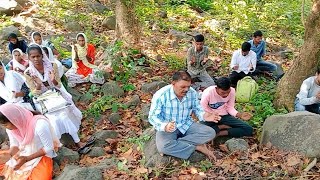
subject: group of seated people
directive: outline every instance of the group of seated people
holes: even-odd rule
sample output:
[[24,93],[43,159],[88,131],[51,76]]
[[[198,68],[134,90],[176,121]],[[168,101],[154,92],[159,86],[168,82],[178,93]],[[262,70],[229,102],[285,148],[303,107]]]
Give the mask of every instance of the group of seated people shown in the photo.
[[[53,167],[52,158],[56,156],[56,149],[61,146],[59,140],[63,134],[70,134],[73,139],[79,153],[86,154],[91,150],[90,145],[94,142],[94,138],[89,138],[87,142],[81,142],[78,133],[81,124],[82,116],[82,112],[75,106],[70,93],[66,90],[66,86],[74,87],[77,84],[87,82],[104,84],[104,77],[96,74],[98,67],[94,65],[95,59],[95,49],[94,45],[88,43],[85,34],[79,33],[76,37],[77,43],[72,46],[72,67],[66,71],[59,59],[59,53],[51,42],[43,40],[42,35],[38,32],[34,32],[31,36],[32,41],[29,45],[23,40],[19,40],[16,34],[12,33],[8,36],[9,43],[8,47],[12,55],[12,60],[6,65],[0,62],[0,124],[6,128],[10,143],[10,150],[0,151],[0,176],[5,176],[6,179],[35,179],[40,176],[43,179],[52,179],[52,171]],[[58,93],[68,103],[63,107],[53,111],[41,111],[42,104],[35,100],[48,92],[53,90]]]
[[[262,72],[266,72],[270,74],[277,70],[277,66],[262,59],[265,54],[265,43],[262,39],[262,35],[261,31],[256,31],[253,35],[253,39],[243,43],[241,49],[237,50],[233,53],[230,66],[231,72],[229,77],[223,77],[217,78],[215,82],[207,72],[209,48],[204,45],[204,35],[196,35],[194,38],[193,46],[189,48],[187,56],[187,70],[178,71],[173,74],[172,83],[158,90],[153,96],[148,118],[150,122],[156,130],[156,145],[160,155],[164,154],[184,159],[188,159],[192,155],[194,151],[198,151],[204,154],[210,159],[216,159],[214,154],[205,144],[219,136],[226,136],[238,138],[253,135],[253,128],[245,122],[252,118],[252,114],[245,112],[238,112],[235,108],[236,86],[238,81],[246,76],[252,76]],[[308,111],[320,114],[319,108],[320,96],[320,68],[318,68],[316,75],[305,80],[295,101],[295,109],[298,111]],[[197,78],[202,82],[194,83],[192,78]],[[198,123],[193,120],[193,114],[198,119]],[[203,91],[200,99],[199,92]]]

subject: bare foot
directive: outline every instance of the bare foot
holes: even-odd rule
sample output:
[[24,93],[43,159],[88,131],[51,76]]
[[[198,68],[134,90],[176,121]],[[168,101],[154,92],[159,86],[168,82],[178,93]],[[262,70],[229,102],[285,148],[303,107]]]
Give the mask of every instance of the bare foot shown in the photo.
[[210,160],[212,160],[216,161],[216,158],[212,151],[209,150],[205,144],[201,145],[196,146],[196,150],[202,153],[207,156]]

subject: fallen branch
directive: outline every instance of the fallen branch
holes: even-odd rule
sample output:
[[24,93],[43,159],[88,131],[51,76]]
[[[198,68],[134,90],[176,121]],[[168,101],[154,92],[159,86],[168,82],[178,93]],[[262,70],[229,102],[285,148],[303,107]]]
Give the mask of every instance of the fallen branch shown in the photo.
[[308,172],[310,170],[315,166],[317,162],[317,158],[313,158],[315,159],[304,169],[304,172]]

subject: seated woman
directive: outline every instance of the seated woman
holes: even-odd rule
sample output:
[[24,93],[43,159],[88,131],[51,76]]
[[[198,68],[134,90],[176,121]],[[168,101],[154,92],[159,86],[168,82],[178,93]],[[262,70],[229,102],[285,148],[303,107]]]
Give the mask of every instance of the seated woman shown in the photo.
[[33,110],[34,109],[34,105],[31,98],[29,96],[29,88],[26,86],[24,77],[18,73],[14,71],[7,71],[5,67],[1,62],[0,64],[0,105],[7,103],[30,103],[30,104]]
[[39,45],[35,44],[31,44],[27,50],[28,56],[30,61],[29,66],[25,72],[25,76],[27,85],[30,89],[33,96],[37,97],[49,90],[54,88],[60,91],[62,96],[70,105],[57,111],[44,114],[50,121],[55,131],[58,138],[60,139],[62,134],[69,133],[72,137],[74,141],[79,148],[83,148],[84,144],[80,142],[79,137],[77,133],[80,127],[82,116],[81,112],[74,104],[72,100],[72,96],[69,94],[61,83],[58,71],[58,68],[56,64],[52,64],[47,57],[44,52]]
[[6,128],[6,131],[9,137],[10,145],[10,150],[0,151],[0,176],[4,176],[7,179],[35,179],[52,180],[53,164],[52,158],[56,156],[56,152],[60,144],[47,118],[41,115],[34,116],[31,112],[15,104],[6,104],[1,106],[0,107],[0,125]]
[[67,78],[64,74],[64,68],[60,61],[55,58],[51,49],[46,47],[42,47],[42,48],[46,54],[50,62],[53,63],[57,64],[58,69],[59,73],[59,76],[64,87],[67,87],[68,83],[67,85]]
[[33,43],[43,46],[41,47],[47,47],[51,49],[53,53],[53,55],[55,55],[57,57],[61,56],[60,55],[56,48],[55,49],[54,44],[47,40],[48,41],[44,41],[42,37],[41,33],[37,32],[33,32],[31,35],[32,44]]
[[320,67],[318,67],[317,71],[315,75],[315,76],[310,77],[303,81],[302,86],[301,84],[300,92],[297,94],[295,102],[295,111],[307,111],[312,112],[318,114],[320,114],[320,109],[319,111],[320,103]]
[[13,58],[8,64],[10,70],[13,70],[22,74],[23,74],[25,70],[26,70],[29,65],[28,61],[23,59],[25,58],[25,55],[21,50],[17,48],[12,51],[12,56]]
[[8,41],[9,41],[8,47],[10,51],[11,55],[14,49],[19,49],[24,53],[26,53],[27,45],[27,43],[23,40],[19,40],[16,34],[14,33],[10,33],[8,37]]
[[104,77],[100,75],[100,76],[95,72],[99,71],[98,67],[94,65],[95,57],[95,47],[91,44],[87,43],[87,39],[85,35],[86,34],[80,33],[76,36],[77,43],[72,48],[72,68],[67,71],[66,75],[68,79],[68,84],[71,88],[72,87],[76,86],[77,83],[81,83],[88,82],[102,84],[104,83]]

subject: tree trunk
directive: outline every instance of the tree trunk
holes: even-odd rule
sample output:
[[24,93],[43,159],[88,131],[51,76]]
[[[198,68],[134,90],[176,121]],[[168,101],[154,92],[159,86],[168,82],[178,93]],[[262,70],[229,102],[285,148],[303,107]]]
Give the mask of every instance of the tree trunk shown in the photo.
[[278,85],[274,105],[279,108],[284,107],[290,111],[294,111],[294,101],[297,94],[303,81],[308,77],[315,74],[315,71],[320,61],[320,0],[314,0],[312,10],[305,23],[305,30],[304,43],[300,49],[299,55],[294,59],[293,64],[280,81]]
[[134,9],[134,0],[116,0],[115,5],[116,25],[116,32],[117,38],[124,42],[126,46],[134,47],[138,47],[139,46],[140,36],[140,31],[138,18],[136,16]]

